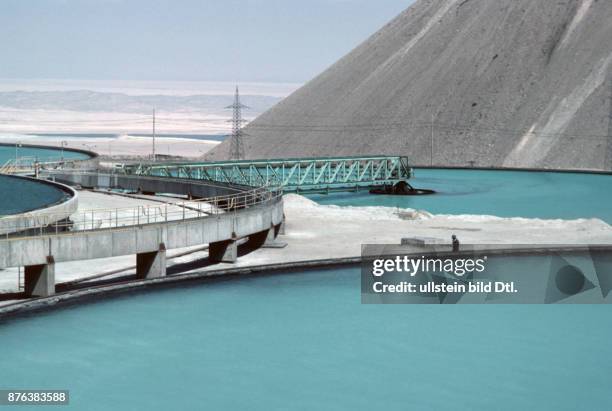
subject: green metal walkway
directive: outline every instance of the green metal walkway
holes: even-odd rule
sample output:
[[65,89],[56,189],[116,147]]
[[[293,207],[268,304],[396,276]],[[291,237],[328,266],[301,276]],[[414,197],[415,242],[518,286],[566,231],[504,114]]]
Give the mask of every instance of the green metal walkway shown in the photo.
[[153,176],[174,177],[213,181],[251,186],[282,186],[285,192],[321,192],[356,189],[369,187],[394,185],[402,181],[407,181],[413,174],[406,157],[392,156],[368,156],[363,157],[298,158],[292,159],[252,160],[213,162],[175,163],[145,163],[134,165],[124,165],[120,167],[126,174]]

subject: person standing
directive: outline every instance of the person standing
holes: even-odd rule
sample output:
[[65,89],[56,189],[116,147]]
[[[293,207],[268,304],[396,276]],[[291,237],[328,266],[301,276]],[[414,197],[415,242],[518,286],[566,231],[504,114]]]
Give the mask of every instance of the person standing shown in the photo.
[[460,243],[457,237],[453,233],[452,238],[452,251],[455,252],[459,252]]

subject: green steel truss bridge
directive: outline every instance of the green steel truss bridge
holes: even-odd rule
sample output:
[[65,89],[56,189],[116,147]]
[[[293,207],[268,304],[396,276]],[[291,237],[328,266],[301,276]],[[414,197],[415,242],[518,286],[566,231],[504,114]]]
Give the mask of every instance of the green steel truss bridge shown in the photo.
[[170,177],[212,181],[250,186],[282,186],[285,192],[321,192],[356,189],[379,186],[392,186],[410,179],[412,172],[406,157],[394,156],[366,156],[362,157],[345,157],[251,160],[211,162],[175,163],[145,163],[120,166],[124,173],[137,175]]

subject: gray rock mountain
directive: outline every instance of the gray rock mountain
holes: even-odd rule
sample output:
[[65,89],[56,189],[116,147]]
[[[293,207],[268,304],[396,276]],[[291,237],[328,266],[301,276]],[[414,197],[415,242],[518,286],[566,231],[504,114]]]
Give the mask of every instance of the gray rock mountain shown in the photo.
[[[247,158],[264,158],[372,154],[400,154],[409,156],[417,165],[538,167],[555,168],[612,169],[612,0],[419,0],[413,5],[332,66],[246,126],[245,146]],[[210,158],[227,158],[229,145],[227,141],[210,154]]]

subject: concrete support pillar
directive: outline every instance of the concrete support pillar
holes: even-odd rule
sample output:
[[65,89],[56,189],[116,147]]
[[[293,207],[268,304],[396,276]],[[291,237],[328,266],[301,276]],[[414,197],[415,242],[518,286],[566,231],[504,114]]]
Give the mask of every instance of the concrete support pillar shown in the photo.
[[285,217],[283,214],[283,218],[281,224],[280,223],[277,227],[277,235],[284,235],[286,234],[285,229]]
[[214,242],[209,244],[209,260],[212,262],[221,262],[234,263],[237,259],[238,249],[237,240],[225,240],[227,241]]
[[283,248],[287,246],[287,242],[279,241],[277,236],[280,231],[281,225],[276,225],[278,226],[273,226],[267,231],[265,240],[262,246],[264,248]]
[[277,237],[280,230],[280,225],[271,225],[268,230],[263,231],[250,235],[248,243],[251,249],[264,248],[283,248],[287,246],[287,243],[278,241]]
[[55,263],[52,256],[47,256],[47,264],[25,266],[24,275],[25,285],[24,283],[26,297],[47,297],[55,294]]
[[273,226],[267,231],[266,236],[264,243],[264,247],[266,245],[269,245],[275,242],[277,236],[277,232],[276,227]]
[[137,278],[146,279],[162,277],[166,276],[166,248],[164,243],[161,243],[158,251],[142,253],[137,254],[136,269]]

